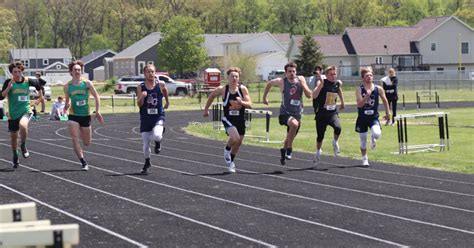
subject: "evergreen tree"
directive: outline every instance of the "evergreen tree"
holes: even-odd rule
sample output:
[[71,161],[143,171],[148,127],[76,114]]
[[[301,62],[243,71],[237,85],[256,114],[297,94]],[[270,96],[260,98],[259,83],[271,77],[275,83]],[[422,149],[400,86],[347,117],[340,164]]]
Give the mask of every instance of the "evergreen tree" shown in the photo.
[[324,56],[320,50],[319,44],[313,39],[311,35],[307,35],[303,38],[301,46],[298,49],[302,52],[297,56],[296,62],[298,66],[298,74],[305,76],[311,76],[314,66],[320,64],[322,61]]

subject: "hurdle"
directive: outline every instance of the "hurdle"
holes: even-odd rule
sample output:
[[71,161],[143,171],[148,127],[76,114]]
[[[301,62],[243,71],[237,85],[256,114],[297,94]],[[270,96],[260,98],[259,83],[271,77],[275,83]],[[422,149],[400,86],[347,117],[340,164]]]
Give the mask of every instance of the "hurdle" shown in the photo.
[[37,219],[36,208],[36,204],[33,202],[30,202],[26,203],[20,203],[12,204],[0,205],[0,223],[6,223],[26,221],[36,221]]
[[[246,137],[251,137],[259,139],[265,139],[263,140],[258,140],[259,142],[270,143],[281,143],[281,141],[271,141],[269,133],[270,127],[270,122],[272,111],[266,110],[249,109],[245,109],[245,115],[246,127],[250,129],[251,128],[252,114],[261,114],[265,115],[266,121],[266,130],[264,136],[250,135],[246,135]],[[213,127],[214,130],[223,130],[223,125],[221,121],[223,110],[223,102],[212,103]]]
[[430,102],[432,97],[436,98],[435,99],[435,102],[436,108],[440,108],[440,99],[438,94],[437,91],[434,91],[434,97],[431,91],[423,91],[419,93],[417,90],[416,95],[416,99],[417,109],[421,109],[421,98],[424,97],[429,98]]
[[[446,147],[449,152],[449,134],[448,117],[448,113],[440,112],[434,112],[430,113],[426,113],[404,114],[396,116],[398,137],[399,147],[399,154],[407,154],[410,152],[435,151],[433,148],[439,147],[439,151],[446,151]],[[438,117],[439,138],[440,138],[439,144],[430,144],[408,145],[407,119],[430,118],[429,117]]]
[[46,246],[51,247],[59,247],[68,248],[78,244],[79,244],[79,224],[62,224],[60,225],[42,225],[26,226],[14,227],[6,229],[0,229],[0,247],[42,247]]
[[51,225],[50,220],[37,220],[36,203],[32,202],[28,202],[26,203],[20,203],[0,205],[0,247],[56,247],[65,247],[67,248],[79,244],[79,224],[71,224]]

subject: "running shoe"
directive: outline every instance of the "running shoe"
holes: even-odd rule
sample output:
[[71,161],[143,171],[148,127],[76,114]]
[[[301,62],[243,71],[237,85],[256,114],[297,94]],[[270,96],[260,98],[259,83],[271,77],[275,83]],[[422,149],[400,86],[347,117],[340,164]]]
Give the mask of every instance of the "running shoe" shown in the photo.
[[24,158],[28,158],[30,154],[29,153],[29,152],[26,147],[26,144],[22,143],[24,144],[21,144],[21,149],[22,155]]
[[13,158],[12,165],[14,169],[15,169],[19,167],[19,163],[18,152],[15,152],[13,156]]
[[231,162],[232,162],[231,159],[232,161],[231,156],[231,151],[224,148],[224,159],[227,166],[230,166]]
[[322,151],[321,149],[317,149],[314,156],[313,161],[313,163],[317,163],[316,162],[321,160],[321,155]]
[[235,163],[233,162],[231,162],[228,167],[228,171],[231,173],[235,173],[236,171],[235,167]]
[[292,158],[292,148],[288,148],[286,151],[285,157],[287,160],[291,160]]
[[285,159],[286,155],[286,150],[285,148],[281,148],[280,150],[281,156],[280,161],[281,165],[285,165],[286,162],[285,161],[286,157]]
[[367,166],[368,168],[369,164],[368,157],[367,156],[363,156],[362,159],[362,164],[363,166]]
[[161,142],[159,142],[155,141],[155,146],[154,150],[155,154],[159,154],[161,151]]
[[371,148],[373,151],[376,147],[376,139],[372,138],[371,141]]
[[84,171],[88,171],[89,169],[87,162],[84,160],[81,161],[82,166],[82,170]]
[[141,171],[141,174],[147,175],[148,173],[148,168],[152,167],[151,166],[151,164],[149,160],[147,159]]
[[338,141],[333,139],[332,143],[334,155],[335,157],[339,157],[340,155],[340,151],[338,143]]

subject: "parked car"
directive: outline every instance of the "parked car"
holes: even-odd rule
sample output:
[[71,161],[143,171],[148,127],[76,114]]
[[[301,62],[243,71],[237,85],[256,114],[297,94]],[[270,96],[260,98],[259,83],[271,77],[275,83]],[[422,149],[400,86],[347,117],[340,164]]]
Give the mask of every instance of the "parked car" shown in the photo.
[[145,78],[142,76],[127,76],[125,77],[121,77],[118,81],[115,86],[114,92],[117,94],[127,93],[128,94],[136,94],[137,90],[137,86],[141,83],[145,81]]
[[282,78],[285,76],[285,71],[283,70],[274,70],[270,72],[268,76],[268,80],[271,80],[279,77]]
[[[52,97],[51,89],[50,86],[45,85],[44,88],[44,96],[43,96],[47,101],[51,101]],[[31,100],[34,100],[38,98],[38,92],[34,86],[30,86],[29,89],[29,96]]]
[[[121,77],[116,84],[114,92],[117,94],[125,93],[132,94],[136,94],[138,85],[146,80],[143,76],[129,76],[127,77]],[[158,74],[156,75],[160,80],[165,82],[168,90],[169,95],[178,95],[183,96],[188,94],[191,92],[192,86],[190,83],[186,83],[174,80],[166,75]]]

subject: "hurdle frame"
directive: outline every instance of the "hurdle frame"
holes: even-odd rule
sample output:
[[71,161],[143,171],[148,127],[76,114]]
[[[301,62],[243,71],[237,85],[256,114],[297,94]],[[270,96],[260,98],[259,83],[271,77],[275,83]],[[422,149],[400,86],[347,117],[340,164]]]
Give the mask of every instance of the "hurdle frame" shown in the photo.
[[[267,143],[280,143],[283,141],[271,141],[269,132],[270,128],[270,122],[272,114],[272,111],[268,110],[249,109],[245,109],[245,114],[246,128],[248,129],[252,128],[250,124],[252,119],[252,114],[264,114],[266,121],[266,126],[265,135],[250,135],[246,134],[245,137],[257,138],[258,142]],[[223,130],[223,125],[221,121],[223,114],[223,102],[212,103],[212,110],[213,130]],[[265,140],[259,140],[263,138]]]
[[[449,152],[449,136],[448,113],[442,112],[432,112],[430,113],[426,113],[404,114],[396,116],[398,137],[399,147],[399,154],[407,154],[410,152],[437,151],[432,148],[439,147],[439,151],[446,151],[446,147]],[[431,117],[437,117],[438,119],[439,138],[440,138],[439,144],[428,144],[408,145],[407,119],[429,118]]]

